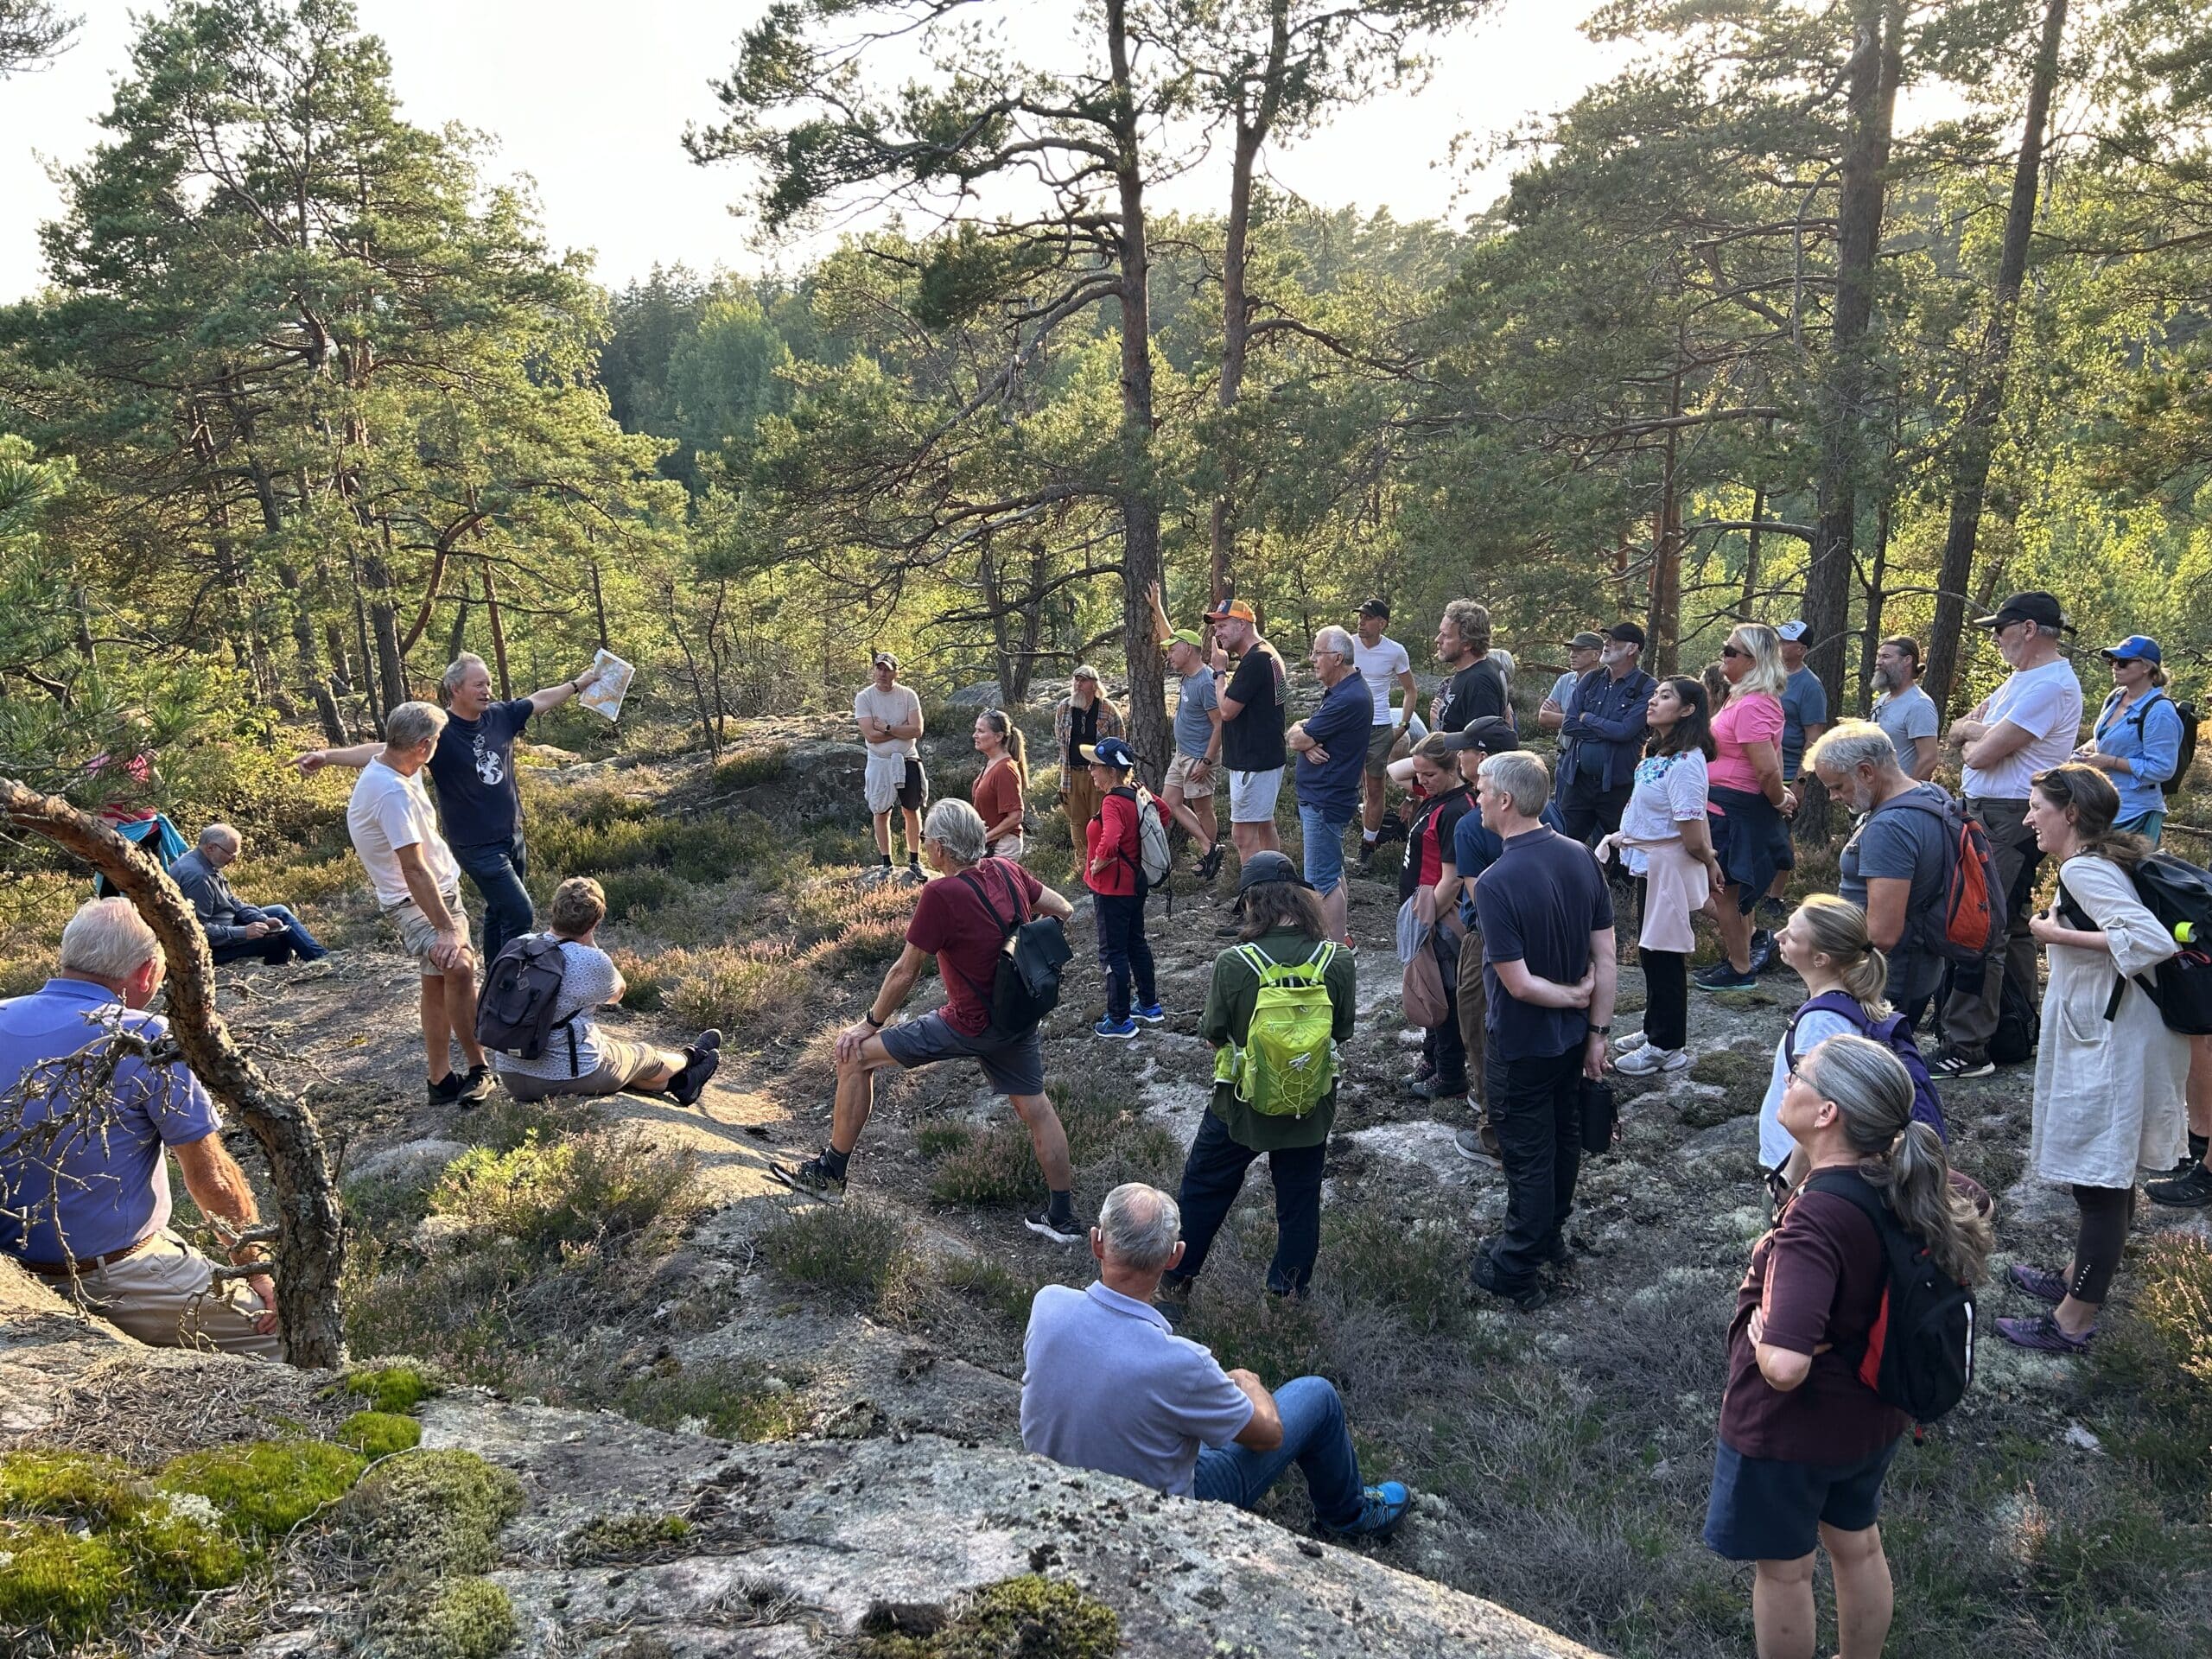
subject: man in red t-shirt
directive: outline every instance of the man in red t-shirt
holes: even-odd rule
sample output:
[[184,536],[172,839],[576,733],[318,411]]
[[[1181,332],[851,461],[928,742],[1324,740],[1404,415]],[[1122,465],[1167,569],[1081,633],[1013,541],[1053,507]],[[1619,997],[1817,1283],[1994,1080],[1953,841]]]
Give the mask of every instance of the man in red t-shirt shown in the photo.
[[[1016,863],[986,855],[985,824],[969,802],[948,798],[931,808],[923,831],[922,855],[939,877],[922,888],[903,946],[864,1018],[837,1034],[837,1082],[830,1141],[816,1157],[793,1167],[771,1163],[772,1174],[799,1192],[835,1201],[844,1194],[849,1160],[874,1109],[874,1073],[889,1065],[908,1070],[950,1058],[974,1058],[995,1092],[1007,1096],[1027,1128],[1048,1186],[1048,1205],[1024,1218],[1028,1230],[1060,1243],[1076,1244],[1089,1236],[1071,1209],[1071,1165],[1064,1129],[1044,1090],[1043,1056],[1038,1027],[1009,1036],[990,1029],[989,998],[1007,928],[1038,913],[1064,921],[1072,913],[1069,902]],[[888,1026],[932,956],[948,994],[943,1007],[895,1026]]]

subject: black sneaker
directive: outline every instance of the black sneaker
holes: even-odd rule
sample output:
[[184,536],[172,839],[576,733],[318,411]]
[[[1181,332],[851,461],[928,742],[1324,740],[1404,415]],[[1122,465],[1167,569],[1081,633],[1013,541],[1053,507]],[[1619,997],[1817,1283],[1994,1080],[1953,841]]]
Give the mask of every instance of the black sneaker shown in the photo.
[[1755,907],[1756,918],[1770,928],[1777,929],[1786,925],[1788,918],[1787,907],[1782,900],[1769,896],[1760,899]]
[[799,1193],[830,1203],[841,1202],[847,1190],[847,1178],[833,1173],[820,1155],[792,1166],[771,1161],[767,1166],[770,1176]]
[[1089,1229],[1072,1214],[1062,1218],[1055,1218],[1048,1209],[1025,1215],[1024,1225],[1031,1232],[1060,1244],[1071,1245],[1087,1242]]
[[667,1086],[669,1096],[682,1106],[694,1105],[719,1065],[721,1034],[718,1029],[710,1028],[684,1050],[688,1063],[671,1077]]
[[1198,879],[1210,882],[1218,875],[1224,856],[1224,847],[1217,842],[1194,865],[1194,873]]
[[1756,976],[1773,969],[1782,964],[1770,932],[1764,929],[1755,929],[1749,942],[1747,954],[1751,974]]
[[1491,1269],[1489,1257],[1485,1255],[1478,1260],[1471,1275],[1473,1284],[1478,1288],[1509,1303],[1520,1312],[1529,1313],[1542,1307],[1550,1299],[1549,1288],[1540,1280],[1510,1287],[1497,1280]]
[[449,1106],[458,1103],[462,1099],[464,1079],[461,1074],[449,1072],[444,1077],[430,1080],[428,1084],[428,1102],[432,1106]]
[[2153,1202],[2173,1207],[2202,1208],[2212,1204],[2212,1173],[2200,1160],[2175,1179],[2151,1183],[2145,1188]]
[[1955,1050],[1947,1050],[1928,1066],[1932,1076],[1948,1080],[1974,1078],[1993,1075],[1996,1068],[1993,1062],[1986,1057],[1973,1059]]
[[1738,974],[1725,959],[1707,969],[1697,971],[1691,976],[1692,982],[1698,988],[1707,991],[1754,988],[1758,983],[1757,974],[1748,971]]
[[1433,1074],[1426,1078],[1409,1084],[1408,1092],[1419,1098],[1432,1102],[1455,1099],[1464,1099],[1467,1092],[1467,1084],[1463,1081],[1455,1085]]
[[457,1096],[461,1103],[470,1105],[480,1104],[489,1097],[493,1090],[493,1077],[488,1065],[480,1064],[471,1067],[461,1082]]

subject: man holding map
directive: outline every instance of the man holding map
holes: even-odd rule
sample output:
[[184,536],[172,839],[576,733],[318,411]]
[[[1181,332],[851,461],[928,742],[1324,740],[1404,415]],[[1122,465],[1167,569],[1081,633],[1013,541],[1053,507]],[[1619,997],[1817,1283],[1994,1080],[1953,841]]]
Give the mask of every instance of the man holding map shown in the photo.
[[[505,942],[534,928],[534,911],[524,881],[527,867],[512,749],[531,715],[550,711],[590,687],[602,671],[597,662],[574,678],[512,701],[494,702],[487,664],[474,653],[462,653],[449,664],[440,683],[449,716],[427,767],[437,791],[444,840],[486,902],[482,961],[488,968]],[[296,757],[294,763],[305,776],[327,765],[362,767],[384,747],[372,741],[341,749],[316,750]]]

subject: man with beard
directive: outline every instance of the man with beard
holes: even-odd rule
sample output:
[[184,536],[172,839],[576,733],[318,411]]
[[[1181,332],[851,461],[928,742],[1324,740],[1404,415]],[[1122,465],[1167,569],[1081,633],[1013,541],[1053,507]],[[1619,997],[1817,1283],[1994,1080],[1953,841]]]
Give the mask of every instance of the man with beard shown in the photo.
[[1903,771],[1915,781],[1926,782],[1933,778],[1941,753],[1938,743],[1939,714],[1933,700],[1919,687],[1920,652],[1916,641],[1904,635],[1882,640],[1878,651],[1871,686],[1877,694],[1870,718],[1891,736]]
[[1458,733],[1484,716],[1511,717],[1504,674],[1491,657],[1491,620],[1487,608],[1473,600],[1459,599],[1446,605],[1435,640],[1436,657],[1451,673],[1432,703],[1431,724],[1438,732]]
[[1866,912],[1869,937],[1889,963],[1885,998],[1916,1026],[1943,976],[1944,959],[1929,947],[1944,928],[1952,802],[1940,785],[1916,781],[1899,767],[1891,735],[1872,721],[1845,721],[1835,725],[1814,744],[1805,759],[1834,798],[1847,804],[1857,817],[1839,861],[1839,896]]

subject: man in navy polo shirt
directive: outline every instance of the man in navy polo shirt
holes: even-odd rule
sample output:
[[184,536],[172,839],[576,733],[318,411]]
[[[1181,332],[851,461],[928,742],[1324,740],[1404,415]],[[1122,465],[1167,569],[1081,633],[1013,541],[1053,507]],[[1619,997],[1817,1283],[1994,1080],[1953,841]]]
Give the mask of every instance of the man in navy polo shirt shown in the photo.
[[1331,938],[1349,940],[1347,904],[1343,885],[1344,831],[1359,804],[1372,707],[1364,681],[1357,670],[1353,637],[1345,630],[1331,626],[1316,634],[1309,659],[1325,692],[1319,709],[1286,734],[1286,746],[1297,754],[1295,779],[1302,834],[1305,879],[1319,895]]
[[1588,849],[1538,822],[1550,789],[1541,760],[1523,750],[1492,755],[1481,765],[1478,798],[1483,821],[1502,838],[1503,850],[1476,883],[1484,957],[1487,1028],[1495,1068],[1489,1080],[1491,1115],[1509,1185],[1505,1231],[1479,1251],[1471,1276],[1478,1286],[1529,1311],[1547,1300],[1540,1270],[1571,1259],[1564,1231],[1580,1170],[1581,1082],[1601,1077],[1617,985],[1613,916],[1607,885]]

